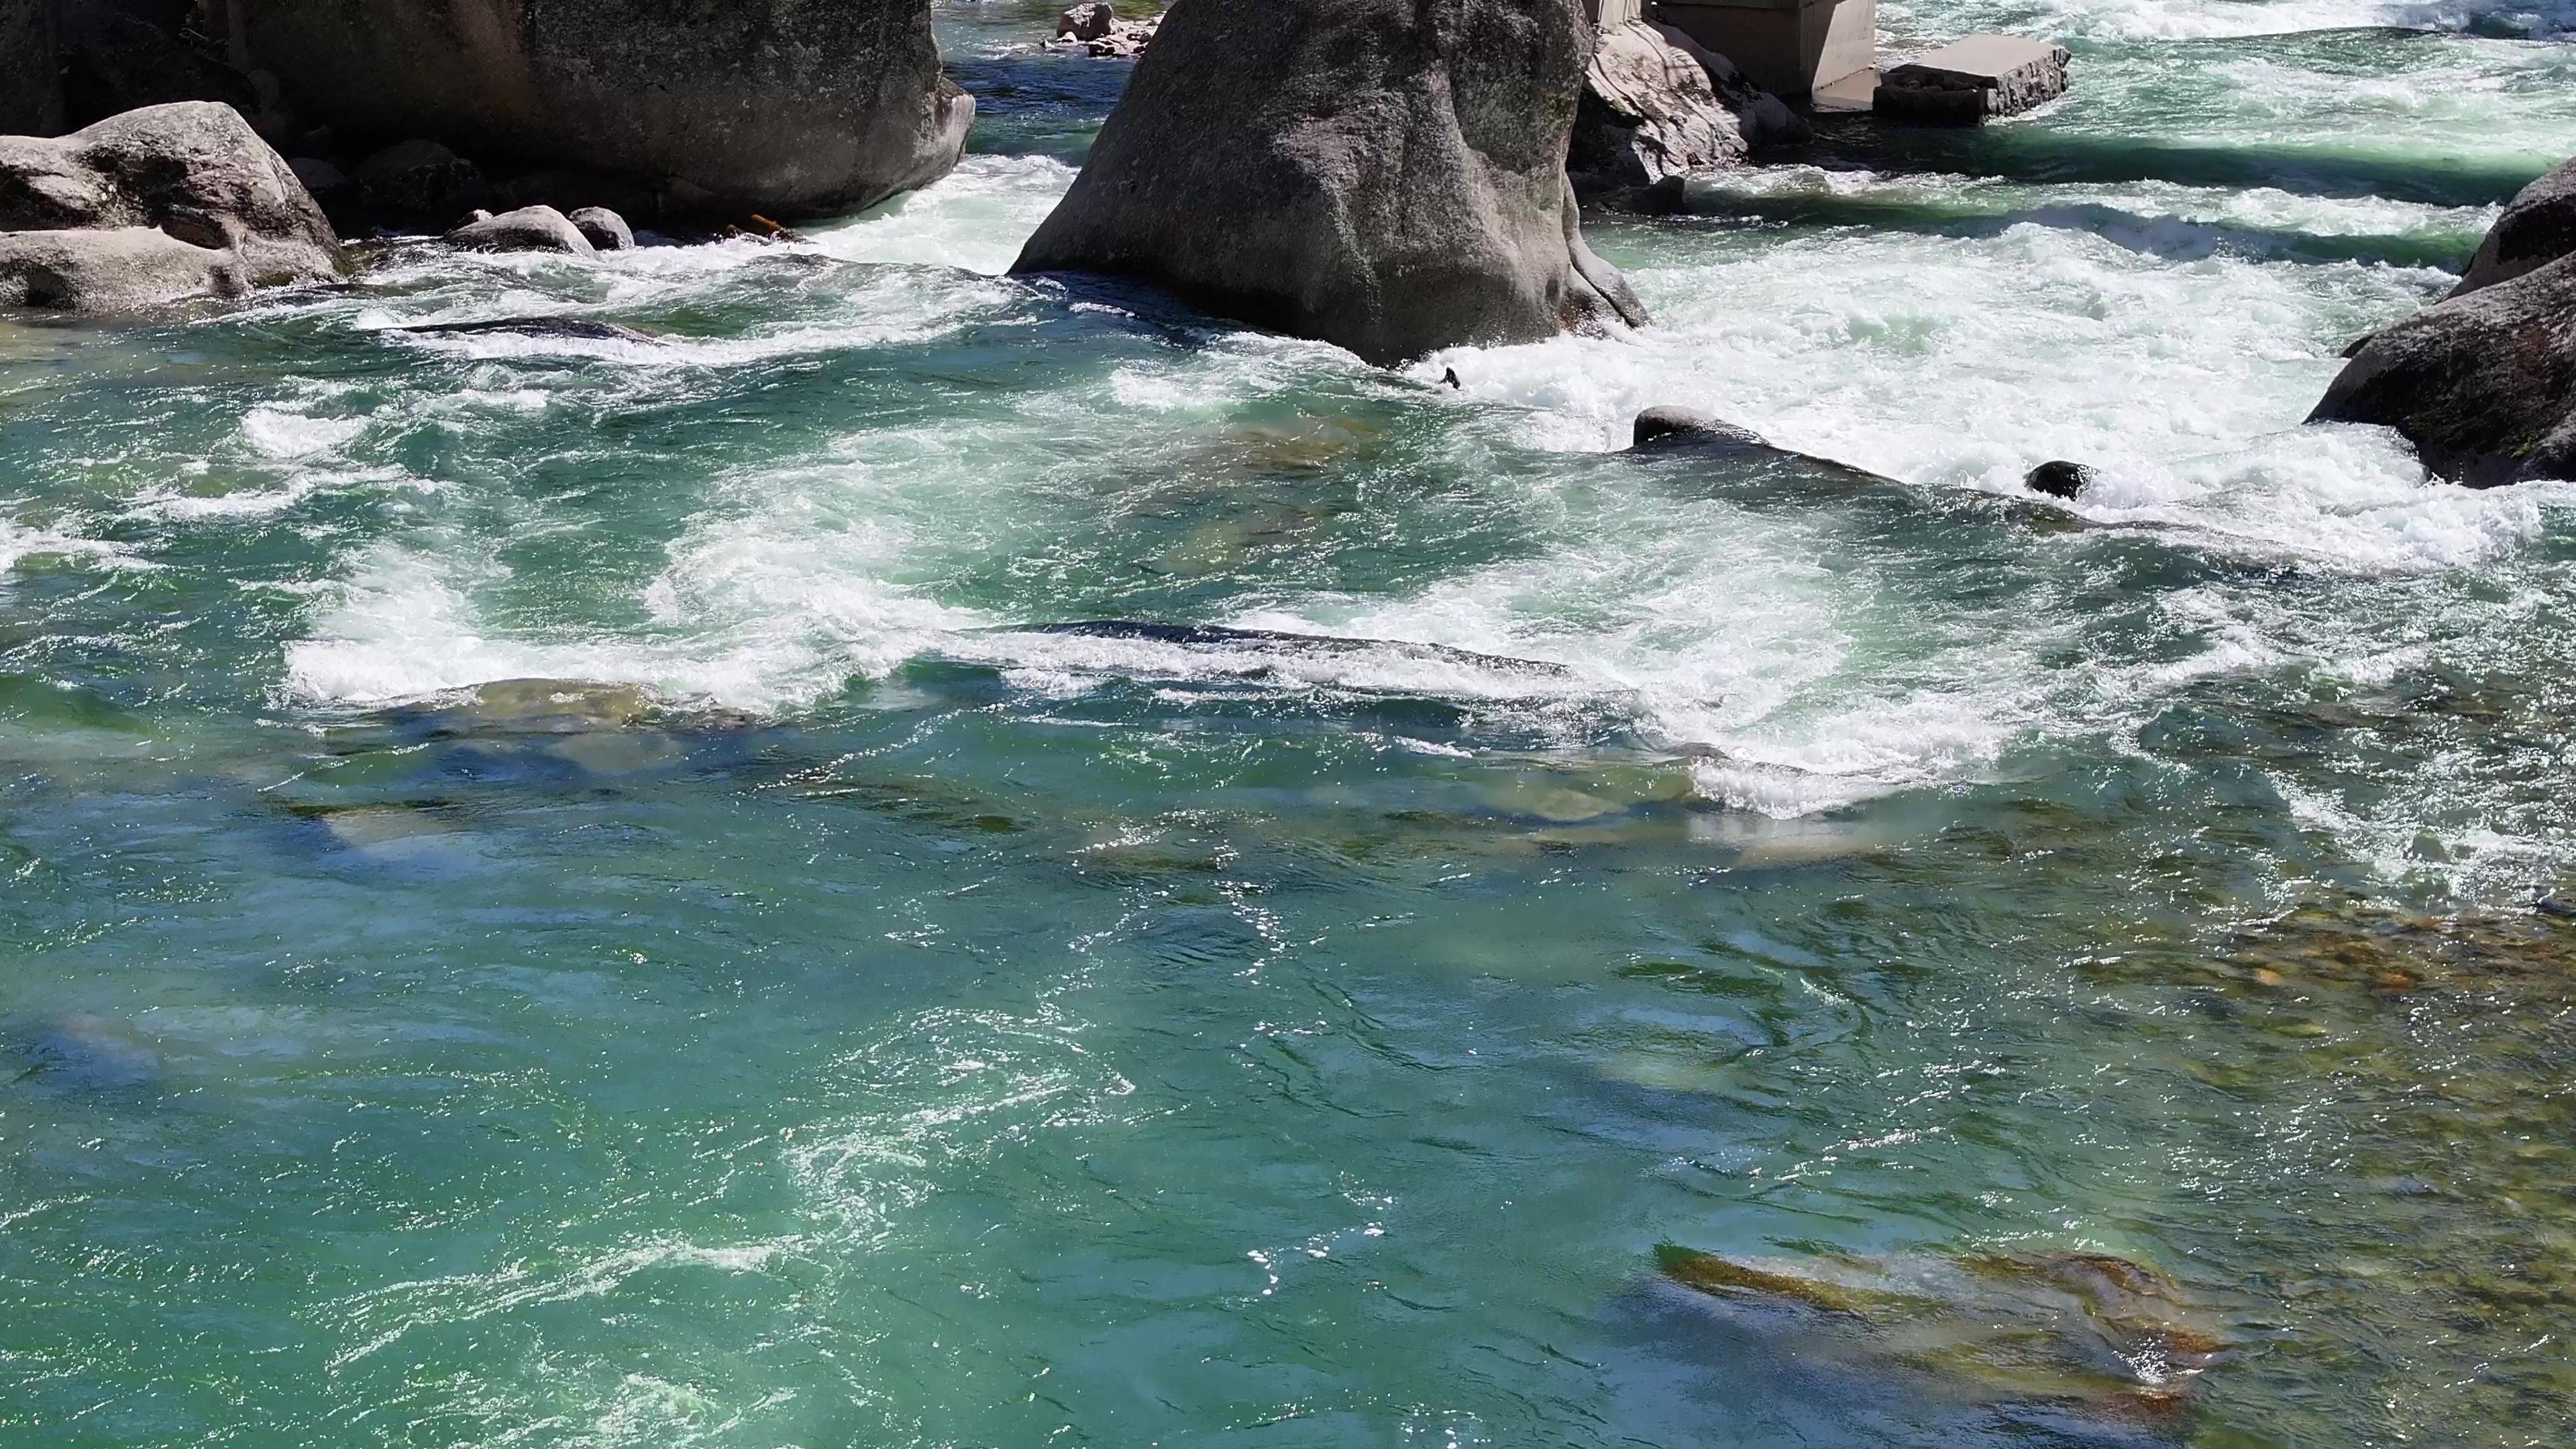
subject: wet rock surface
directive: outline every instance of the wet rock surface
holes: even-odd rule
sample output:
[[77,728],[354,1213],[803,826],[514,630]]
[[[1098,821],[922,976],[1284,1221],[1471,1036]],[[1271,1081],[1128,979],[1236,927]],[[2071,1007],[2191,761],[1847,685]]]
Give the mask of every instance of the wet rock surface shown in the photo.
[[2078,497],[2096,481],[2096,471],[2083,464],[2061,460],[2052,460],[2038,465],[2025,474],[2024,485],[2035,493],[2064,500],[2072,500]]
[[1900,121],[1933,125],[1969,125],[2030,110],[2065,93],[2071,54],[2064,46],[2009,36],[1979,34],[1883,71],[1872,104],[1877,115]]
[[2429,471],[2472,487],[2499,486],[2532,479],[2576,477],[2576,326],[2576,255],[2443,301],[2363,339],[2308,421],[2376,424],[2392,428],[2412,443]]
[[1669,1245],[1656,1250],[1663,1277],[1801,1346],[1864,1372],[1873,1359],[1929,1375],[1949,1391],[1981,1399],[2049,1403],[2108,1418],[2162,1420],[2178,1412],[2196,1381],[2225,1356],[2230,1339],[2220,1319],[2162,1271],[2116,1256],[2082,1251],[1738,1258]]
[[2518,192],[2488,233],[2453,295],[2460,296],[2525,275],[2576,251],[2576,161],[2567,162]]
[[196,295],[235,296],[259,286],[326,280],[339,274],[339,240],[301,180],[236,111],[218,103],[190,102],[144,108],[58,138],[0,137],[0,305],[91,311],[131,309]]
[[1339,344],[1374,362],[1395,363],[1453,344],[1510,342],[1643,323],[1645,313],[1621,277],[1584,247],[1563,165],[1591,39],[1575,10],[1554,0],[1461,0],[1429,11],[1393,0],[1194,0],[1171,14],[1070,191],[1021,253],[1015,272],[1089,271],[1146,278],[1217,314]]

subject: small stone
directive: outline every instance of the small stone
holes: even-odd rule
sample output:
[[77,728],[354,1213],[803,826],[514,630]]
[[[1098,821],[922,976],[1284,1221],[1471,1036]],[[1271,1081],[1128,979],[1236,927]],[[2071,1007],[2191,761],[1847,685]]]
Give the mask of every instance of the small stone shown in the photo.
[[1883,73],[1873,99],[1874,113],[1891,119],[1922,124],[1976,125],[1991,117],[2018,114],[2064,94],[2071,54],[2065,47],[2011,36],[1976,34]]
[[539,205],[478,219],[447,233],[444,239],[454,246],[487,251],[557,251],[585,257],[596,255],[596,249],[571,220],[550,206]]
[[2083,464],[2060,460],[2043,463],[2030,470],[2024,480],[2025,486],[2036,493],[2064,500],[2073,500],[2083,493],[2098,478],[2094,470]]
[[632,249],[636,244],[633,232],[626,221],[616,212],[600,206],[587,206],[571,212],[567,218],[598,251],[614,251]]

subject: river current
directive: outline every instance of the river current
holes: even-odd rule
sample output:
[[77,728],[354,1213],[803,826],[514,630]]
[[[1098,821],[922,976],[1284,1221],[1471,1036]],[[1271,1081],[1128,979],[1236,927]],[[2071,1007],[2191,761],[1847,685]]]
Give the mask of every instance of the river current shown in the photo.
[[[1132,285],[999,275],[1069,181],[1128,68],[1036,52],[1054,2],[943,6],[950,66],[983,106],[968,160],[940,185],[793,242],[653,248],[583,262],[392,247],[354,285],[136,324],[0,328],[0,1442],[33,1446],[1800,1445],[2548,1446],[2576,1442],[2576,930],[2531,903],[2576,881],[2565,719],[2576,702],[2576,487],[2448,488],[2372,430],[2298,428],[2351,339],[2444,293],[2506,196],[2576,149],[2567,8],[2324,0],[1889,0],[1890,48],[2001,28],[2069,43],[2075,93],[2048,113],[1961,137],[1829,125],[1801,152],[1695,185],[1688,217],[1587,225],[1659,318],[1638,337],[1449,352],[1402,371],[1217,323]],[[1866,1313],[1690,1286],[1675,1252],[1923,1277],[1926,1265],[2124,1260],[2184,1299],[2215,1351],[2172,1403],[2161,1360],[1972,1367]],[[1799,464],[1620,456],[1633,412],[1688,403],[1895,482]],[[400,330],[544,314],[629,323],[656,341]],[[2018,478],[2053,457],[2102,471],[2079,505],[2033,499]]]

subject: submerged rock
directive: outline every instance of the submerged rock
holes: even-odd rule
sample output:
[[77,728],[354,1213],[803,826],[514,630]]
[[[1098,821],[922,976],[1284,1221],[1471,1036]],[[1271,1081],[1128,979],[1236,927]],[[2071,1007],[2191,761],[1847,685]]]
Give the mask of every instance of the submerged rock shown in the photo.
[[2072,501],[2083,493],[2096,479],[2096,471],[2083,464],[2060,460],[2054,460],[2037,465],[2025,475],[2024,485],[2037,494]]
[[257,286],[324,280],[339,274],[339,240],[296,173],[229,106],[189,101],[132,111],[60,138],[0,137],[0,305],[95,311],[139,308],[194,295],[235,296]]
[[1538,340],[1571,329],[1598,330],[1647,320],[1626,281],[1585,247],[1563,165],[1591,37],[1566,0],[1460,0],[1430,8],[1399,0],[1192,0],[1171,12],[1071,190],[1022,251],[1015,272],[1088,271],[1143,277],[1217,314],[1335,343],[1385,365],[1452,345]]
[[[1668,1245],[1656,1251],[1663,1276],[1721,1303],[1764,1312],[1819,1315],[1864,1332],[1858,1339],[1838,1337],[1826,1352],[1852,1352],[1925,1370],[1960,1388],[1995,1398],[2057,1401],[2115,1415],[2170,1414],[2228,1346],[2218,1324],[2169,1276],[2131,1260],[2085,1252],[1738,1259]],[[1792,1333],[1805,1326],[1793,1317],[1778,1326]]]
[[232,44],[249,65],[271,71],[314,117],[356,134],[429,136],[470,151],[637,178],[660,188],[671,209],[716,216],[748,210],[813,214],[856,209],[945,175],[960,155],[975,103],[941,74],[928,0],[741,0],[679,6],[656,0],[558,0],[494,8],[428,0],[263,0],[230,6]]
[[2576,477],[2576,325],[2576,255],[2443,301],[2363,339],[2308,421],[2366,423],[2391,427],[2411,442],[2429,471],[2476,488],[2535,479]]
[[417,325],[385,329],[408,335],[437,336],[510,335],[659,344],[663,339],[628,325],[576,317],[534,317]]
[[2520,191],[2488,232],[2453,296],[2460,296],[2519,277],[2576,251],[2576,161],[2569,161]]
[[1795,122],[1785,105],[1750,84],[1722,57],[1674,43],[1678,33],[1638,20],[1603,29],[1586,74],[1569,151],[1568,173],[1587,198],[1598,196],[1632,208],[1662,210],[1679,201],[1670,192],[1685,176],[1740,164],[1755,144],[1792,132]]
[[447,233],[444,240],[461,248],[486,251],[558,251],[586,257],[596,255],[596,250],[580,228],[552,206],[534,205],[495,216],[478,218]]

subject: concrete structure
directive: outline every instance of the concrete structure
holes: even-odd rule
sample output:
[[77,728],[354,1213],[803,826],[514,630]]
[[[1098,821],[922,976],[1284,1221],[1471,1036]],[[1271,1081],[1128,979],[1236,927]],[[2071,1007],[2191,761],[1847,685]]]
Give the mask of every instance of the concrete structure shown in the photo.
[[1643,18],[1647,0],[1583,0],[1586,16],[1598,29],[1605,30]]
[[[1754,84],[1787,100],[1805,100],[1820,88],[1870,68],[1875,64],[1876,0],[1654,0],[1652,19],[1681,30],[1707,49],[1728,57]],[[1624,0],[1600,0],[1606,7]]]
[[2070,52],[2063,46],[2004,35],[1975,35],[1883,72],[1872,104],[1876,114],[1896,120],[1928,124],[1975,125],[1988,118],[2026,111],[2065,93]]

